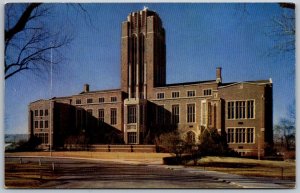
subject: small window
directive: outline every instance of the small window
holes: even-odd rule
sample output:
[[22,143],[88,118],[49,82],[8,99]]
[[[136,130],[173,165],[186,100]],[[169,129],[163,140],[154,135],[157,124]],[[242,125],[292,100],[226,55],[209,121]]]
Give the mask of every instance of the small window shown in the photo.
[[104,103],[105,101],[106,100],[102,97],[100,98],[99,99],[99,103]]
[[204,96],[211,96],[212,94],[212,90],[210,89],[205,89],[204,92]]
[[172,98],[178,98],[179,96],[179,92],[178,91],[176,92],[172,92]]
[[45,116],[48,116],[48,109],[45,109]]
[[195,91],[187,91],[187,95],[188,97],[192,97],[195,96]]
[[40,110],[40,116],[43,116],[43,110]]
[[87,101],[87,103],[93,103],[93,99],[92,98],[88,98]]
[[91,109],[87,109],[87,113],[90,115],[92,115],[93,110]]
[[81,104],[81,99],[76,99],[76,104]]
[[116,102],[117,101],[117,97],[111,97],[111,102]]
[[35,112],[34,115],[37,116],[38,116],[38,110],[33,111]]
[[163,99],[164,97],[164,93],[157,93],[157,99]]

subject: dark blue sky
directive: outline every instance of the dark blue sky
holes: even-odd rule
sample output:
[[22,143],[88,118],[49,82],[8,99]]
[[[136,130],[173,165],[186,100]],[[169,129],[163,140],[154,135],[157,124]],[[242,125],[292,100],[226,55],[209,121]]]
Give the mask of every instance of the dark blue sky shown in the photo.
[[[215,67],[222,67],[223,82],[254,80],[272,78],[274,84],[273,89],[274,123],[286,115],[288,106],[294,103],[295,95],[295,84],[294,79],[295,63],[294,52],[283,55],[275,54],[273,47],[277,44],[270,35],[275,26],[271,21],[285,11],[276,4],[246,4],[246,11],[242,11],[245,6],[237,4],[197,4],[193,3],[187,4],[170,3],[166,4],[156,4],[152,3],[139,4],[133,3],[119,4],[85,4],[84,7],[88,12],[91,20],[91,24],[78,12],[69,6],[61,5],[51,5],[52,14],[46,22],[51,29],[73,34],[74,39],[68,47],[63,49],[62,53],[66,59],[54,70],[53,79],[53,96],[66,96],[76,94],[82,91],[83,84],[88,83],[92,90],[120,88],[120,46],[121,22],[125,20],[130,12],[139,10],[146,6],[158,13],[162,19],[166,32],[167,62],[167,82],[172,83],[215,79]],[[50,97],[50,83],[49,74],[45,74],[41,77],[37,77],[29,72],[24,72],[7,80],[5,91],[5,133],[27,133],[28,103],[39,99]]]

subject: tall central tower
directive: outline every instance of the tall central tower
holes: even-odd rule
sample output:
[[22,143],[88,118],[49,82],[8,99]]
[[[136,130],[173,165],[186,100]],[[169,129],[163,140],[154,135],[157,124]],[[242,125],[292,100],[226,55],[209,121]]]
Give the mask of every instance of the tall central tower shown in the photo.
[[128,15],[127,20],[122,23],[122,35],[121,68],[122,77],[121,84],[121,89],[128,94],[129,98],[138,98],[145,99],[147,98],[147,94],[153,87],[166,85],[166,57],[165,32],[161,20],[157,13],[156,13],[145,8],[141,11],[133,12]]
[[134,144],[138,144],[143,143],[143,139],[147,130],[146,123],[147,113],[147,97],[154,87],[166,85],[166,57],[165,32],[160,18],[157,13],[156,13],[145,8],[143,10],[130,13],[127,18],[127,20],[122,23],[121,68],[121,90],[129,95],[124,101],[124,137],[125,143]]

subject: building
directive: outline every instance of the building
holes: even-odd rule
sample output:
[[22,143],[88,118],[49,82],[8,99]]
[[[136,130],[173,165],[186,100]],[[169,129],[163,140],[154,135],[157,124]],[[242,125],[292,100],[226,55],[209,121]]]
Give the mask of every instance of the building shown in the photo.
[[67,137],[84,133],[89,134],[91,143],[111,143],[142,144],[151,143],[153,138],[161,133],[177,129],[182,137],[192,142],[197,142],[200,135],[206,129],[217,129],[222,135],[226,135],[229,146],[244,155],[264,155],[263,149],[273,141],[272,98],[272,80],[266,80],[223,83],[221,68],[216,68],[216,79],[204,81],[173,84],[166,84],[166,56],[165,33],[162,22],[158,14],[148,9],[130,13],[127,18],[122,24],[121,51],[121,88],[114,90],[90,91],[89,85],[85,85],[82,92],[73,96],[52,98],[48,100],[39,100],[29,104],[29,133],[42,139],[44,148],[50,145],[56,147],[63,146]]

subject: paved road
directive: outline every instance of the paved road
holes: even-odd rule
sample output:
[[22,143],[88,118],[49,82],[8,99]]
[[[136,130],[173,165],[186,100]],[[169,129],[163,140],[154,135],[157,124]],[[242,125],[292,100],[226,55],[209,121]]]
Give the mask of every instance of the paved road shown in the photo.
[[[138,163],[130,164],[125,161],[122,163],[118,162],[95,160],[90,160],[51,158],[42,158],[42,165],[50,165],[54,162],[55,172],[54,170],[55,178],[46,180],[38,187],[43,188],[232,188],[287,188],[286,183],[279,183],[283,181],[276,181],[268,179],[258,179],[226,174],[218,172],[212,172],[178,166],[167,166],[156,164],[146,163],[148,164]],[[38,163],[38,158],[22,158],[22,163],[30,162],[34,162]],[[6,158],[6,161],[14,161],[18,162],[19,158]]]

